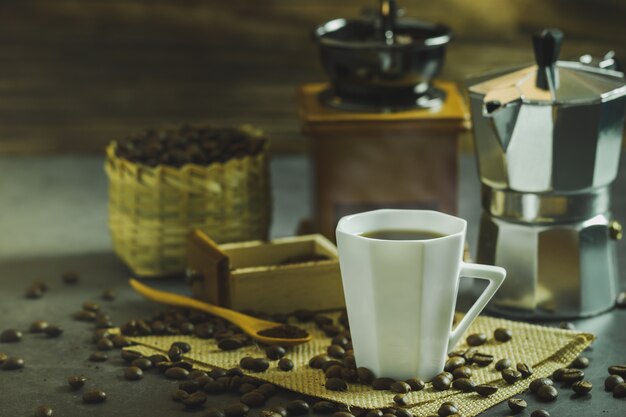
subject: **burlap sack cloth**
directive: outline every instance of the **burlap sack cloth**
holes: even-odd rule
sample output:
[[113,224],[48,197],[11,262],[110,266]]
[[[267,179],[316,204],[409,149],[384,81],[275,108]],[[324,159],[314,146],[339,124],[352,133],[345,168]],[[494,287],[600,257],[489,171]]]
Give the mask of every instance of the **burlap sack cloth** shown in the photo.
[[[453,401],[458,405],[463,416],[474,416],[496,404],[524,391],[532,380],[548,376],[555,370],[569,365],[595,338],[592,334],[578,332],[487,317],[478,317],[466,334],[483,332],[491,338],[478,351],[492,354],[496,360],[509,357],[514,363],[524,362],[532,366],[534,374],[529,378],[510,385],[503,381],[499,372],[495,370],[493,364],[483,368],[474,368],[472,380],[478,383],[489,383],[499,387],[497,393],[487,398],[480,397],[477,393],[463,393],[457,390],[434,391],[429,383],[423,391],[409,393],[411,412],[417,416],[435,414],[442,402]],[[264,373],[246,373],[293,391],[345,404],[349,406],[368,409],[394,406],[392,391],[377,391],[361,384],[350,384],[347,392],[335,392],[325,389],[323,371],[308,367],[308,360],[317,354],[324,353],[331,340],[312,324],[297,324],[313,334],[314,338],[310,343],[291,348],[286,356],[294,362],[294,370],[287,372],[279,370],[275,361]],[[226,352],[218,349],[214,340],[204,340],[189,336],[153,336],[128,338],[140,345],[126,348],[147,355],[166,352],[174,341],[185,341],[193,347],[187,357],[198,369],[226,368],[236,367],[243,356],[265,357],[264,351],[257,346],[251,346],[234,351]],[[513,331],[513,339],[505,344],[493,340],[493,329],[504,327]],[[463,349],[468,347],[463,340],[456,348]]]

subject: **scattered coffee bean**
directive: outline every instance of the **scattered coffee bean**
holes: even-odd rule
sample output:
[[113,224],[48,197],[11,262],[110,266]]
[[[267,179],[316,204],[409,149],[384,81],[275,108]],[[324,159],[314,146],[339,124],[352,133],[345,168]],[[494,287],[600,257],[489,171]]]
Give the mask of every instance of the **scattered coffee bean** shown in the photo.
[[266,350],[266,356],[271,360],[278,360],[284,357],[286,353],[286,351],[283,347],[274,345],[275,346],[269,346]]
[[330,414],[336,412],[338,408],[336,404],[332,402],[323,400],[317,402],[313,404],[312,409],[314,413],[319,414]]
[[180,361],[181,360],[183,356],[183,352],[181,348],[177,346],[173,345],[168,349],[167,355],[172,362]]
[[170,346],[175,346],[179,348],[183,353],[184,354],[189,353],[192,349],[190,344],[186,342],[178,341],[171,344],[173,345]]
[[115,346],[111,340],[107,338],[101,338],[96,344],[96,348],[99,350],[104,351],[108,351],[114,349]]
[[343,368],[341,371],[341,378],[350,383],[356,383],[358,380],[358,374],[356,370],[356,369],[347,368]]
[[31,286],[26,289],[25,293],[25,297],[31,299],[38,299],[42,297],[44,293],[44,292],[41,287],[37,286]]
[[576,328],[574,324],[570,322],[561,322],[558,327],[562,329],[573,330],[577,329]]
[[453,356],[447,360],[444,366],[444,370],[450,372],[457,368],[464,366],[466,362],[465,358],[461,356]]
[[532,393],[537,393],[540,387],[545,386],[552,386],[554,383],[552,379],[548,378],[540,378],[533,381],[529,384],[529,388]]
[[124,369],[124,376],[126,380],[132,381],[139,380],[143,378],[143,373],[142,369],[136,366],[131,366]]
[[394,395],[393,399],[394,403],[400,406],[404,406],[402,407],[409,405],[409,399],[407,395],[405,394],[400,393],[395,395]]
[[530,417],[551,417],[549,413],[546,410],[540,409],[536,410],[535,410],[532,412]]
[[95,352],[90,355],[89,360],[93,362],[103,362],[107,360],[108,360],[108,355],[107,353],[102,351],[97,351],[99,352]]
[[390,389],[392,392],[399,393],[407,393],[412,390],[411,389],[410,385],[408,383],[401,381],[397,381],[392,384],[391,383]]
[[49,325],[44,331],[45,335],[49,338],[54,338],[58,337],[63,334],[64,330],[58,326],[53,325]]
[[92,322],[96,320],[96,313],[92,311],[82,310],[72,315],[74,319],[80,321]]
[[340,411],[333,413],[332,417],[355,417],[352,413],[344,411]]
[[562,380],[563,375],[568,368],[559,368],[554,371],[552,375],[552,380],[556,381],[557,382],[561,382]]
[[191,394],[186,398],[181,401],[187,408],[192,409],[201,407],[206,402],[208,398],[207,394],[203,392],[198,391]]
[[243,345],[242,341],[238,338],[234,337],[229,337],[231,338],[226,338],[219,341],[218,346],[219,349],[226,351],[235,350],[240,348],[244,346]]
[[486,384],[479,384],[481,385],[476,385],[475,390],[476,393],[483,397],[488,397],[498,391],[498,388],[494,386]]
[[451,386],[452,382],[452,378],[450,378],[448,373],[443,373],[436,375],[431,382],[433,386],[434,389],[438,391],[448,390]]
[[507,403],[509,407],[513,413],[518,413],[522,411],[527,407],[527,403],[525,400],[517,398],[510,398]]
[[137,358],[131,362],[131,366],[136,367],[144,371],[149,369],[153,367],[153,363],[150,359],[146,358]]
[[380,378],[375,378],[372,382],[372,388],[375,390],[389,390],[391,386],[395,381],[395,380],[391,378],[382,377]]
[[452,381],[452,387],[459,390],[463,392],[473,392],[475,389],[476,384],[474,382],[467,378],[459,378]]
[[382,417],[384,413],[379,409],[373,409],[375,410],[371,410],[364,416],[367,417]]
[[493,355],[482,353],[477,352],[473,354],[472,354],[470,358],[468,358],[470,362],[471,363],[475,364],[480,367],[485,367],[489,365],[493,362],[494,358]]
[[503,342],[507,342],[511,340],[512,338],[512,331],[508,329],[504,328],[497,328],[494,332],[494,338],[496,341]]
[[325,385],[326,389],[334,391],[346,391],[348,388],[347,382],[342,379],[338,378],[328,378],[326,381]]
[[267,398],[262,393],[256,390],[254,390],[247,393],[243,394],[240,400],[242,403],[250,407],[259,407],[265,404]]
[[471,378],[471,377],[473,373],[472,369],[468,366],[464,366],[457,368],[452,371],[453,379],[464,378]]
[[179,367],[184,369],[190,372],[193,370],[193,364],[189,362],[183,361],[172,362],[172,367]]
[[240,361],[240,366],[244,369],[254,372],[262,372],[268,369],[270,365],[269,361],[265,358],[250,358],[251,360],[244,361],[245,358]]
[[6,353],[0,352],[0,365],[1,365],[8,359],[8,355],[4,354]]
[[609,367],[608,368],[608,373],[612,375],[618,375],[622,377],[622,378],[626,378],[626,365],[614,365]]
[[331,359],[328,355],[322,354],[321,355],[317,355],[313,357],[309,360],[309,366],[315,369],[321,369],[324,363],[325,363],[331,360]]
[[309,413],[309,404],[302,400],[294,400],[287,403],[286,407],[287,413],[289,417],[298,416],[304,415]]
[[177,402],[181,402],[187,398],[189,397],[189,393],[183,390],[179,389],[177,389],[172,395],[172,399]]
[[441,417],[446,417],[454,415],[459,413],[459,409],[457,405],[455,403],[451,402],[444,402],[439,408],[437,412],[438,416]]
[[276,405],[271,407],[270,406],[269,410],[279,414],[283,417],[287,417],[287,410],[284,406],[280,405]]
[[583,356],[579,356],[574,360],[570,366],[573,368],[584,369],[588,367],[590,363],[590,362],[588,358]]
[[115,300],[116,297],[115,292],[113,289],[107,289],[102,292],[101,298],[106,301],[111,301]]
[[315,316],[315,312],[314,312],[310,310],[300,309],[301,310],[296,310],[293,314],[299,322],[308,322],[312,321],[314,316]]
[[525,379],[529,377],[533,374],[533,371],[531,367],[525,363],[517,363],[516,367],[519,372],[520,372],[523,379]]
[[469,346],[479,346],[484,344],[487,340],[487,336],[483,333],[475,333],[477,334],[472,334],[467,337],[466,341]]
[[8,357],[2,364],[2,365],[1,369],[10,371],[13,370],[17,370],[22,369],[25,365],[25,363],[23,359],[18,357]]
[[41,320],[39,320],[32,323],[29,328],[29,332],[32,333],[43,333],[48,326],[48,322]]
[[511,367],[512,363],[510,359],[504,358],[505,359],[500,359],[497,363],[496,361],[495,368],[496,370],[501,372],[506,369]]
[[241,394],[245,394],[245,393],[253,391],[257,389],[258,388],[254,385],[249,383],[242,383],[239,387],[238,392]]
[[96,313],[100,311],[100,306],[98,303],[91,301],[85,301],[82,306],[83,308],[83,310],[95,312]]
[[136,359],[143,357],[140,353],[130,350],[122,350],[120,353],[121,358],[127,363],[130,363]]
[[[121,335],[116,335],[111,339],[115,347],[119,349],[126,347],[132,346],[134,344],[131,342],[125,337]],[[161,355],[158,355],[164,359],[161,360],[166,360],[165,356]]]
[[19,331],[15,329],[8,329],[0,333],[0,342],[5,343],[16,343],[21,341],[22,337],[22,333]]
[[284,324],[278,326],[262,330],[258,332],[259,335],[267,337],[289,339],[301,339],[309,337],[308,332],[296,326],[288,325]]
[[405,381],[410,387],[412,392],[413,391],[420,391],[424,389],[425,385],[424,381],[418,378],[410,378]]
[[616,385],[613,390],[613,394],[614,398],[626,398],[626,383],[623,382]]
[[168,378],[178,380],[183,380],[187,378],[189,374],[189,371],[183,368],[179,367],[170,367],[165,371],[164,375]]
[[572,368],[566,368],[562,373],[560,377],[560,382],[562,382],[570,384],[579,381],[583,379],[585,375],[583,370]]
[[37,407],[37,408],[34,415],[36,417],[52,417],[54,414],[53,409],[49,406],[45,405],[41,405]]
[[107,394],[104,391],[96,389],[92,389],[92,390],[87,391],[83,394],[82,399],[84,403],[90,404],[94,404],[101,403],[105,402],[107,398]]
[[537,394],[538,398],[544,401],[553,401],[557,399],[558,395],[558,391],[554,386],[550,385],[543,385],[537,390]]
[[77,390],[81,389],[84,385],[87,379],[83,376],[75,375],[67,378],[68,384],[72,390]]
[[578,381],[571,385],[574,392],[578,395],[585,395],[589,393],[592,389],[593,387],[592,383],[586,380],[581,380],[583,381]]
[[287,358],[283,358],[279,360],[278,364],[278,368],[283,371],[290,371],[293,369],[294,365],[292,360]]
[[610,392],[612,392],[615,387],[619,384],[624,382],[624,380],[621,376],[617,375],[610,375],[610,376],[606,378],[604,383],[605,389],[605,391]]
[[342,347],[338,345],[331,345],[327,348],[327,352],[329,356],[334,358],[341,359],[345,356],[345,349]]
[[80,278],[78,274],[76,272],[68,271],[69,272],[65,272],[62,276],[62,280],[65,284],[72,285],[77,284]]
[[374,373],[368,368],[364,367],[357,367],[356,370],[358,377],[359,380],[362,384],[371,385],[375,377]]
[[619,308],[626,308],[626,291],[623,291],[619,293],[616,299],[616,307]]

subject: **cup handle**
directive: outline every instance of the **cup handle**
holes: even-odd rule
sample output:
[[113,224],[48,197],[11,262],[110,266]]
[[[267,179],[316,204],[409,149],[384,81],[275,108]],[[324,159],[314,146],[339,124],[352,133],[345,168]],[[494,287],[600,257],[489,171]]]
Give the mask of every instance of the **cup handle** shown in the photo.
[[457,326],[451,331],[448,346],[448,351],[452,350],[463,334],[474,320],[482,311],[486,305],[491,299],[504,280],[506,275],[505,269],[495,266],[467,263],[461,262],[460,277],[468,277],[489,280],[488,286],[468,311]]

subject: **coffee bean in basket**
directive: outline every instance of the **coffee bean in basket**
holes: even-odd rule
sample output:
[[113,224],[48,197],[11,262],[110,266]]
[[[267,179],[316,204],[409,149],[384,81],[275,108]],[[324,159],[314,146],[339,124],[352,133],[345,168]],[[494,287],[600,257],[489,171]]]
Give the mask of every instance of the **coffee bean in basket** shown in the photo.
[[459,413],[459,409],[457,405],[455,403],[451,402],[444,402],[439,408],[437,412],[438,416],[441,417],[447,417]]
[[283,358],[279,360],[278,365],[279,369],[283,371],[290,371],[294,368],[294,364],[292,360],[287,358]]
[[516,368],[521,374],[522,378],[526,379],[526,378],[530,377],[533,373],[532,369],[528,364],[519,362],[521,363],[517,363]]
[[431,382],[435,390],[440,391],[447,390],[451,387],[452,381],[453,380],[449,373],[445,372],[443,372],[434,377],[432,381]]
[[269,346],[266,350],[266,356],[271,360],[278,360],[284,357],[286,353],[286,351],[283,347],[279,346]]
[[394,395],[393,399],[394,403],[400,406],[406,406],[410,404],[409,399],[407,395],[405,394],[400,393],[395,395]]

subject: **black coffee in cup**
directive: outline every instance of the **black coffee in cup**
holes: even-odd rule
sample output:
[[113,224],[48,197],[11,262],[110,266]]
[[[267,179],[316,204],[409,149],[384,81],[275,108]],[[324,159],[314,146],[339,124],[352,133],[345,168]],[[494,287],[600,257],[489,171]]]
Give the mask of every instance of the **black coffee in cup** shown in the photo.
[[428,240],[443,237],[446,235],[439,233],[425,230],[403,229],[382,229],[361,233],[360,235],[367,238],[385,240]]

